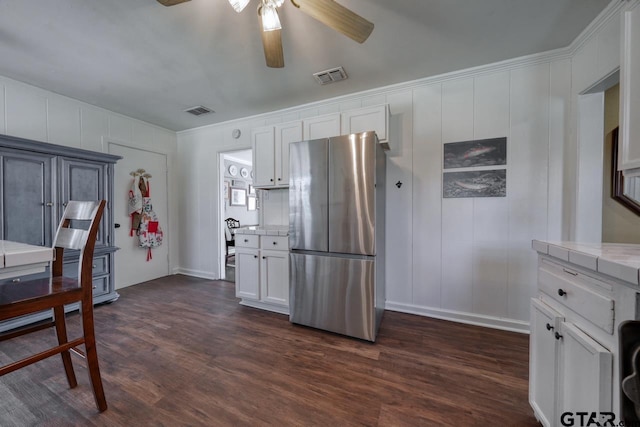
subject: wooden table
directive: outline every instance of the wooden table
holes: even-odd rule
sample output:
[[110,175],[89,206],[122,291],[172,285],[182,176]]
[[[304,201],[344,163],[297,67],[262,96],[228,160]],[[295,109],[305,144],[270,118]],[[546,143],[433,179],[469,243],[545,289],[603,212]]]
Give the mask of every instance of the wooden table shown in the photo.
[[3,240],[0,240],[0,280],[31,274],[44,272],[53,259],[54,253],[52,248],[21,243]]

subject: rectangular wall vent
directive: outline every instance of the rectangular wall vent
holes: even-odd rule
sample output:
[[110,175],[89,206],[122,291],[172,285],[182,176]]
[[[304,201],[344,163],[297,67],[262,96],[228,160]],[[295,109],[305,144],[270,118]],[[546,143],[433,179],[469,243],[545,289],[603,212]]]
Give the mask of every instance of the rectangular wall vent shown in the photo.
[[348,77],[346,73],[342,67],[335,68],[319,72],[313,74],[314,78],[318,81],[319,84],[324,85],[347,79]]
[[206,107],[202,106],[195,106],[197,107],[192,107],[183,111],[193,115],[198,116],[206,114],[214,113],[214,111]]

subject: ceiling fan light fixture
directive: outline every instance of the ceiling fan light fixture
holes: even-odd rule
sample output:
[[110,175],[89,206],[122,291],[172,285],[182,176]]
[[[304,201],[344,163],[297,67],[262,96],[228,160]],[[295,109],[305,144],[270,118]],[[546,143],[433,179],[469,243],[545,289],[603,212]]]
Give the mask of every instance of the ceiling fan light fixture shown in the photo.
[[263,2],[260,13],[263,27],[263,31],[267,32],[270,31],[279,30],[282,28],[280,22],[276,8],[270,1],[266,1],[268,2]]
[[247,6],[250,1],[251,0],[229,0],[229,2],[236,12],[239,13]]

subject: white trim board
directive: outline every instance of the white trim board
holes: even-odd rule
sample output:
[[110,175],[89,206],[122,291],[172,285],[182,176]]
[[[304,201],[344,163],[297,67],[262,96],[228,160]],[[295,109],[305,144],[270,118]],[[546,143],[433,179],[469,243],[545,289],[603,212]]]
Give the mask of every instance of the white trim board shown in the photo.
[[456,311],[438,308],[386,301],[385,308],[387,310],[428,317],[460,323],[520,333],[529,334],[529,322],[495,317]]

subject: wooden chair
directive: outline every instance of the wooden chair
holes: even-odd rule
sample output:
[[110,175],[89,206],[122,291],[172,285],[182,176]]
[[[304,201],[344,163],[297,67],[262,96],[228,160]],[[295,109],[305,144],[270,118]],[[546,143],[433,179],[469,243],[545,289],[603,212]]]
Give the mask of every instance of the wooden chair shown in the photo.
[[231,247],[235,248],[235,236],[232,232],[232,229],[240,227],[240,221],[230,217],[224,220],[226,224],[225,230],[226,250],[225,265],[227,265],[229,260],[230,256],[229,248]]
[[[96,347],[93,315],[92,274],[93,254],[98,230],[105,205],[105,200],[84,202],[69,201],[64,212],[54,240],[55,256],[51,269],[52,273],[51,278],[40,279],[0,285],[0,321],[32,313],[53,309],[53,320],[0,334],[0,342],[9,339],[50,327],[55,327],[58,345],[34,355],[1,367],[1,376],[60,353],[70,389],[76,387],[77,383],[71,360],[70,349],[86,359],[96,404],[100,412],[105,411],[107,406],[100,374]],[[64,305],[80,302],[83,337],[68,341],[65,320]],[[63,257],[64,249],[81,250],[77,278],[63,276]],[[86,355],[76,348],[84,343]]]

